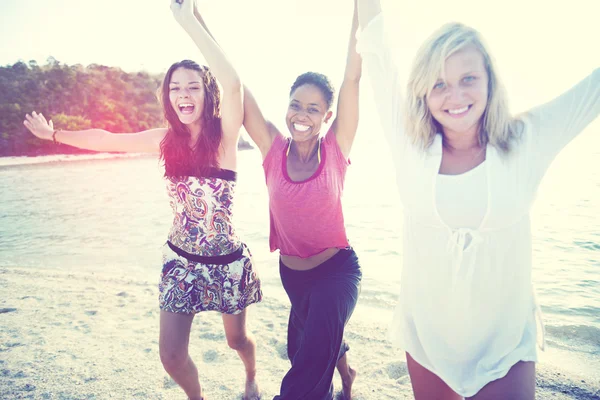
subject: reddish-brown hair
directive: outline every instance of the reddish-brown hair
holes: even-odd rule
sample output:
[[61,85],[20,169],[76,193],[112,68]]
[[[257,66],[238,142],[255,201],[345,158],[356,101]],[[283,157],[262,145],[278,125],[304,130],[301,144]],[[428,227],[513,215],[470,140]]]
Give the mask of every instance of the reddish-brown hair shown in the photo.
[[[160,145],[160,158],[165,162],[165,176],[169,177],[188,176],[204,176],[211,167],[219,168],[218,153],[222,137],[222,133],[220,109],[220,92],[215,77],[206,66],[201,66],[190,59],[172,64],[165,75],[160,92],[160,98],[163,108],[165,118],[168,124],[168,131]],[[191,135],[188,127],[181,122],[176,112],[172,107],[169,96],[169,86],[173,72],[179,68],[183,68],[199,72],[204,86],[204,105],[201,116],[201,132],[194,148],[190,148],[190,139]]]

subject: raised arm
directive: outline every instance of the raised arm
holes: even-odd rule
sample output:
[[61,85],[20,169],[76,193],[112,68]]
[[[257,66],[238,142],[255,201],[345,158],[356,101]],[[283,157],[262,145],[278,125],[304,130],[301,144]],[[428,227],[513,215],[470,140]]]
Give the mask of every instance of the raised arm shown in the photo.
[[147,153],[158,153],[160,149],[160,144],[167,132],[167,128],[160,128],[148,130],[137,133],[121,133],[117,134],[99,129],[91,129],[79,131],[71,131],[55,130],[51,120],[48,122],[44,116],[40,113],[33,111],[31,115],[27,114],[24,121],[24,125],[38,138],[46,140],[53,140],[76,147],[89,150],[104,152],[124,152]]
[[358,0],[358,16],[362,31],[357,45],[358,51],[361,55],[373,90],[375,103],[381,122],[384,134],[392,149],[392,155],[397,157],[403,129],[401,116],[402,94],[398,70],[387,41],[380,1],[376,0]]
[[541,176],[557,154],[575,137],[600,115],[600,68],[596,68],[592,73],[568,90],[553,100],[530,111],[526,116],[533,124],[530,153],[540,162],[536,164]]
[[344,79],[340,88],[336,119],[333,124],[333,130],[341,150],[345,157],[348,158],[357,130],[359,118],[359,86],[362,70],[362,60],[356,49],[356,34],[358,30],[359,23],[358,18],[357,0],[354,0],[354,10],[348,47],[347,60]]
[[[265,119],[256,100],[248,88],[244,84],[243,89],[243,106],[244,108],[243,123],[246,130],[253,141],[260,149],[263,159],[265,158],[272,144],[275,137],[279,132],[273,124]],[[196,19],[204,29],[218,45],[214,37],[208,28],[197,8],[198,7],[194,7],[194,14]]]
[[212,72],[222,87],[221,114],[221,121],[223,132],[223,137],[226,142],[237,145],[241,126],[243,121],[243,90],[240,78],[225,54],[209,33],[202,25],[196,17],[197,12],[194,0],[171,0],[171,9],[176,20],[198,46]]
[[358,12],[359,24],[363,29],[368,26],[371,21],[382,12],[381,7],[380,0],[357,0],[358,4]]

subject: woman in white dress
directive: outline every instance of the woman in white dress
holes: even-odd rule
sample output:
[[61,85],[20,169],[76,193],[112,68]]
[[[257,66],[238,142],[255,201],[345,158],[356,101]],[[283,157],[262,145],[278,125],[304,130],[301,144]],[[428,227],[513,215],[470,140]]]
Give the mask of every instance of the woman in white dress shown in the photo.
[[535,373],[538,308],[531,284],[531,251],[530,210],[538,186],[548,167],[558,152],[600,114],[600,69],[557,98],[517,118],[509,114],[505,95],[488,50],[477,31],[458,23],[444,25],[424,43],[416,56],[404,98],[398,84],[398,73],[385,39],[384,21],[379,0],[359,0],[359,21],[362,29],[358,47],[371,80],[383,129],[391,147],[404,214],[403,265],[400,299],[390,333],[392,340],[406,351],[407,363],[416,399],[533,399],[535,394]]

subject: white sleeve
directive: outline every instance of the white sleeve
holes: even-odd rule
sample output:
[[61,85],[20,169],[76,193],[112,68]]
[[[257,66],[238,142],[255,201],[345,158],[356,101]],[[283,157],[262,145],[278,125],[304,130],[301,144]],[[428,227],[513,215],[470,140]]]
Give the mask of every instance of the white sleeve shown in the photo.
[[361,55],[369,77],[373,90],[375,103],[379,116],[384,134],[392,150],[392,156],[396,159],[400,154],[405,141],[402,114],[402,92],[399,81],[399,76],[396,64],[391,53],[386,37],[383,14],[381,13],[370,21],[358,37],[357,50]]
[[594,72],[561,95],[546,104],[536,107],[528,113],[528,118],[532,125],[530,143],[530,153],[533,157],[534,167],[540,179],[557,154],[590,123],[600,114],[600,67]]

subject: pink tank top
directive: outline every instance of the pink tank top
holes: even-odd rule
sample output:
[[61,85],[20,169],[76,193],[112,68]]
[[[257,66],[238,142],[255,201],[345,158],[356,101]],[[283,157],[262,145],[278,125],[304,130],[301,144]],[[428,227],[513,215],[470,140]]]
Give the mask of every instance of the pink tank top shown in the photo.
[[343,192],[345,175],[349,162],[342,153],[337,142],[334,132],[330,129],[321,144],[321,162],[316,172],[307,180],[296,182],[292,181],[287,172],[287,159],[286,154],[290,138],[286,138],[280,135],[276,137],[263,163],[269,197],[270,219],[270,251],[280,250],[280,254],[305,258],[315,255],[329,248],[345,248],[350,246],[345,231],[341,200]]

